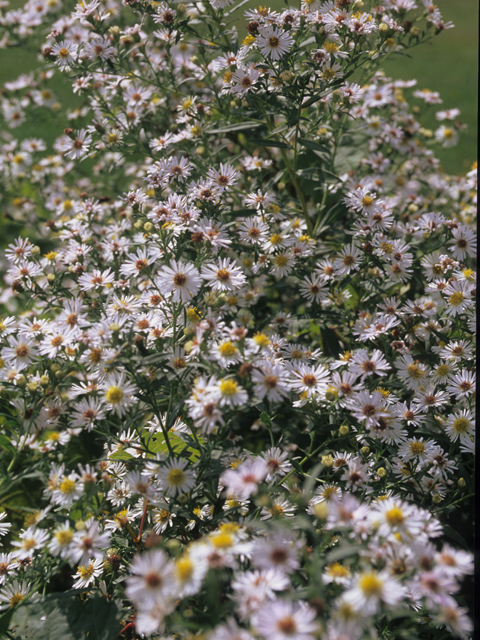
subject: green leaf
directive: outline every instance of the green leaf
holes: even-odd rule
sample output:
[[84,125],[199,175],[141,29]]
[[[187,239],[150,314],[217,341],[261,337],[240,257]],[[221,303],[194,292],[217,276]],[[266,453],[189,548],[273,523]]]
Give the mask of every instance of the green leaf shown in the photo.
[[11,620],[15,610],[10,608],[7,612],[0,616],[0,637],[2,637],[6,632],[9,628]]
[[115,640],[120,630],[120,621],[122,612],[116,603],[107,601],[102,595],[95,594],[83,602],[78,596],[79,592],[70,592],[64,593],[55,593],[44,596],[35,596],[31,599],[19,605],[13,612],[10,629],[26,640],[85,640],[88,634],[89,640]]
[[279,140],[273,138],[269,139],[270,138],[262,139],[251,139],[247,138],[247,142],[254,145],[268,147],[279,148],[283,148],[292,149],[291,145]]
[[205,133],[211,134],[226,133],[234,131],[238,131],[260,127],[261,123],[254,121],[246,121],[246,122],[234,124],[228,126],[210,130]]
[[298,141],[301,145],[307,148],[327,154],[329,153],[329,147],[323,144],[311,140],[299,138]]
[[443,530],[445,535],[454,540],[463,546],[467,550],[469,550],[469,546],[466,541],[461,534],[457,532],[454,528],[447,524],[443,524]]
[[269,427],[271,423],[269,415],[266,412],[262,412],[260,415],[260,419],[264,425],[265,424],[268,428]]
[[359,553],[364,547],[361,545],[354,545],[346,544],[339,547],[328,553],[326,557],[326,563],[329,564],[331,563]]

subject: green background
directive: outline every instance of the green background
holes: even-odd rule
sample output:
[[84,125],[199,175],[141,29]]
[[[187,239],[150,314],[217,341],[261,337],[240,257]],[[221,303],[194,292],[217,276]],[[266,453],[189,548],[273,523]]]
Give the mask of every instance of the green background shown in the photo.
[[[478,65],[477,55],[478,35],[478,0],[438,0],[437,4],[441,10],[445,21],[452,21],[456,27],[442,33],[431,41],[409,51],[410,58],[398,55],[392,56],[383,65],[386,73],[396,79],[407,79],[416,78],[420,89],[426,88],[439,92],[444,104],[429,107],[429,112],[420,119],[423,126],[434,129],[439,125],[434,116],[436,110],[457,107],[461,110],[460,120],[468,126],[456,147],[437,152],[443,167],[448,173],[461,174],[469,169],[477,156],[476,142],[477,134],[477,87]],[[0,51],[0,85],[38,66],[36,53],[24,46]],[[52,118],[51,122],[29,122],[13,132],[23,136],[41,136],[51,143],[69,123],[65,120]],[[70,85],[66,75],[59,75],[52,85],[59,100],[71,107],[80,105],[79,99],[72,96]],[[265,0],[256,0],[246,5],[238,12],[239,17],[246,8],[266,4],[278,9],[286,5],[280,0],[273,0],[269,3]],[[245,35],[244,20],[238,20],[240,35]],[[10,6],[20,6],[20,2],[14,2]]]

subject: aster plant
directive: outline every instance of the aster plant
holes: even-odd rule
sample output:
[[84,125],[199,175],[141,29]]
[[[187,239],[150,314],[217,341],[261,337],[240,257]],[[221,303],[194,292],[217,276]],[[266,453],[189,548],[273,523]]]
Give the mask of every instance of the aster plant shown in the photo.
[[[380,68],[385,56],[400,55],[451,27],[431,1],[302,0],[301,6],[273,10],[225,0],[186,3],[125,0],[63,1],[29,0],[22,8],[0,8],[0,46],[29,46],[40,55],[41,68],[5,83],[0,99],[4,128],[0,141],[1,199],[9,231],[18,234],[3,253],[0,334],[0,501],[0,631],[9,638],[64,640],[153,637],[183,640],[347,640],[470,637],[468,574],[472,572],[470,521],[473,491],[475,234],[476,166],[464,176],[448,176],[441,168],[434,149],[454,145],[462,131],[458,109],[436,110],[437,131],[421,126],[425,111],[441,109],[439,94],[417,88],[414,80],[391,81]],[[78,108],[61,107],[51,81],[59,76],[76,96]],[[55,141],[43,140],[44,123],[55,130]],[[39,123],[34,136],[23,135],[25,123]],[[63,113],[69,126],[56,129]]]

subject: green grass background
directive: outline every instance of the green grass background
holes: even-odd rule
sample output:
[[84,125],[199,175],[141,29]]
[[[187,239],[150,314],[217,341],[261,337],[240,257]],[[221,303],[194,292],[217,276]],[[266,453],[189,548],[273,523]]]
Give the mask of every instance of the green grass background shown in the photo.
[[[430,113],[421,118],[423,127],[435,128],[439,124],[434,117],[434,112],[440,108],[458,107],[461,111],[460,119],[468,126],[457,147],[437,152],[443,167],[448,173],[461,174],[470,168],[477,155],[477,88],[478,66],[477,50],[478,42],[478,0],[436,0],[445,20],[454,22],[455,27],[442,33],[431,41],[409,51],[410,58],[403,56],[392,56],[383,64],[386,73],[396,79],[417,78],[419,88],[426,88],[440,92],[443,102],[441,106],[429,108]],[[38,67],[37,55],[34,51],[24,46],[0,51],[0,85]],[[15,131],[22,136],[41,136],[51,143],[68,123],[65,119],[55,117],[49,122],[30,121]],[[73,97],[67,77],[59,74],[52,86],[60,101],[72,107],[79,105],[78,98]],[[266,4],[278,9],[286,6],[282,0],[253,0],[238,12],[238,27],[241,36],[246,33],[241,15],[246,8]],[[22,3],[14,0],[12,7]]]

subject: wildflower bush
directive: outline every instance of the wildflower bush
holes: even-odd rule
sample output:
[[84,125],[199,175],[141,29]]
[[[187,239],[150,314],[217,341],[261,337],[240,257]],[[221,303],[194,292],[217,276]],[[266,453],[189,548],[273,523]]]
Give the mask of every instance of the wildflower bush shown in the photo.
[[[415,81],[392,81],[379,69],[385,55],[400,54],[450,27],[430,1],[304,0],[300,8],[246,10],[246,37],[239,39],[237,27],[246,7],[228,0],[183,3],[140,0],[94,0],[73,6],[59,0],[30,0],[20,9],[1,8],[1,46],[32,46],[43,61],[40,69],[6,83],[0,97],[4,125],[0,146],[2,208],[12,225],[24,230],[4,253],[0,358],[1,478],[0,631],[8,638],[64,640],[149,636],[191,640],[338,640],[469,637],[468,582],[473,479],[475,235],[476,168],[463,177],[445,175],[434,155],[435,146],[454,145],[462,129],[457,110],[438,110],[436,132],[421,127],[422,113],[442,103],[437,93],[415,89]],[[50,150],[41,137],[46,122],[54,122],[61,107],[48,83],[59,72],[82,102]],[[38,123],[38,137],[17,139],[14,130],[25,121]]]

